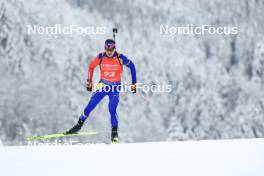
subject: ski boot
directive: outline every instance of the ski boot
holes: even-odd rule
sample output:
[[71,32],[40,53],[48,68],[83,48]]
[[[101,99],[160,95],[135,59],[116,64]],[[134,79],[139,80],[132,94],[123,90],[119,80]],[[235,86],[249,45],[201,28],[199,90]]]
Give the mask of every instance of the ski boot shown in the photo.
[[69,134],[74,134],[78,132],[82,127],[84,123],[81,119],[79,119],[77,124],[75,125],[70,129],[63,133],[66,135]]
[[118,143],[118,132],[117,127],[112,127],[111,139],[112,143]]

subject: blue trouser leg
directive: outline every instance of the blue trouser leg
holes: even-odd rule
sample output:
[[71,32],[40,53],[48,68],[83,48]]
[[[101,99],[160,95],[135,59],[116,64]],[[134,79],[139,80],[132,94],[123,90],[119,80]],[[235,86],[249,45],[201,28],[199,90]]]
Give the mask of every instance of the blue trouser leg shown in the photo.
[[111,123],[112,127],[116,127],[117,129],[118,125],[118,119],[116,111],[119,101],[119,93],[115,92],[111,92],[108,94],[109,98],[109,104],[108,106],[111,118]]
[[102,91],[98,91],[94,93],[93,94],[88,104],[85,109],[83,114],[80,117],[80,119],[84,122],[86,120],[90,113],[97,105],[104,97],[106,94],[106,93]]

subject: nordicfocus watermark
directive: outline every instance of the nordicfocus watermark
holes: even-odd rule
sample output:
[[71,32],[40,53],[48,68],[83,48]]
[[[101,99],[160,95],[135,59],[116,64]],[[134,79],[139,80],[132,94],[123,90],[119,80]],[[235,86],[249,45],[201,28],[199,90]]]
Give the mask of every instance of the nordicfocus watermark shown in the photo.
[[106,34],[106,27],[100,26],[97,27],[93,26],[87,26],[69,25],[56,24],[52,26],[33,25],[28,25],[27,28],[27,33],[29,34],[48,35],[102,35]]
[[[131,85],[127,83],[122,83],[118,84],[108,85],[100,82],[98,83],[93,85],[93,90],[101,92],[132,92]],[[146,93],[150,92],[155,93],[170,93],[172,90],[172,85],[168,84],[149,84],[137,83],[136,86],[137,91],[141,91]]]
[[56,146],[89,146],[91,150],[92,149],[99,150],[106,149],[107,145],[108,144],[100,143],[101,144],[93,143],[83,143],[76,141],[67,141],[67,142],[59,140],[58,141],[57,139],[52,142],[47,142],[35,141],[31,142],[33,141],[28,141],[28,144],[27,142],[28,147],[35,147],[39,146],[43,147]]
[[161,35],[203,35],[207,34],[214,35],[235,35],[239,33],[238,27],[234,26],[220,26],[206,25],[196,26],[192,24],[188,24],[184,26],[176,26],[162,25],[161,23],[159,30]]

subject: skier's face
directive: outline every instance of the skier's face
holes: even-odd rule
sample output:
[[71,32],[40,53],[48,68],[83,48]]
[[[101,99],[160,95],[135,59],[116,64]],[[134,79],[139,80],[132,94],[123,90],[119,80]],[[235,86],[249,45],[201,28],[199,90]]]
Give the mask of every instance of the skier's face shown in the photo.
[[108,57],[112,57],[114,55],[115,49],[114,48],[112,49],[106,49],[106,53]]

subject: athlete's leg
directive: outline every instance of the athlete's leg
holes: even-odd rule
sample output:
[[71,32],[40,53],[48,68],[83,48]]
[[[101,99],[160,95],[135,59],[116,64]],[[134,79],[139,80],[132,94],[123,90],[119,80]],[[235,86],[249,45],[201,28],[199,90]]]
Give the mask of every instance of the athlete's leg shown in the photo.
[[84,110],[83,114],[80,117],[80,119],[84,122],[86,120],[90,113],[97,105],[103,98],[106,94],[105,92],[101,91],[96,91],[98,92],[94,92],[88,104]]
[[111,124],[113,128],[118,128],[118,117],[116,111],[119,101],[119,93],[115,93],[117,92],[113,93],[112,92],[108,94],[109,96],[109,104],[108,106],[110,114],[111,120]]
[[107,95],[106,93],[101,91],[98,91],[94,93],[93,94],[90,100],[83,113],[79,118],[78,123],[75,125],[70,129],[65,132],[65,134],[71,134],[76,133],[81,130],[82,126],[83,126],[84,122],[87,118],[90,113],[102,99],[105,95]]

